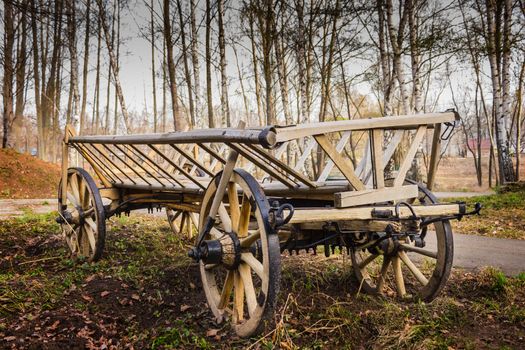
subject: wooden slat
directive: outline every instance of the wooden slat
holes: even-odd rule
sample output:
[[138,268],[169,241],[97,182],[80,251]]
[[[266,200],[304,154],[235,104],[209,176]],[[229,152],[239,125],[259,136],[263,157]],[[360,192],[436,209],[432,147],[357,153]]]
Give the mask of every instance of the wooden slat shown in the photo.
[[394,181],[394,187],[401,186],[404,182],[408,171],[410,167],[418,149],[426,133],[426,126],[420,126],[417,130],[416,134],[410,147],[400,167],[397,175]]
[[302,154],[297,162],[294,167],[295,172],[296,171],[300,171],[304,169],[304,165],[306,160],[310,155],[313,148],[316,144],[316,142],[314,138],[310,139],[305,148]]
[[238,152],[244,157],[258,166],[262,170],[266,172],[271,176],[288,187],[293,188],[297,186],[297,184],[290,180],[285,175],[280,173],[279,170],[274,168],[270,165],[266,164],[260,159],[251,151],[243,147],[239,144],[228,144],[230,147]]
[[433,187],[438,164],[440,158],[441,142],[441,131],[442,125],[437,123],[434,128],[432,144],[431,155],[430,159],[429,170],[427,178],[427,188],[431,191]]
[[394,200],[413,198],[417,197],[418,193],[418,189],[417,185],[405,185],[407,186],[393,187],[389,187],[377,189],[367,189],[359,191],[351,191],[335,193],[334,198],[336,207],[341,208],[377,203]]
[[375,188],[379,189],[385,187],[384,180],[384,166],[382,162],[383,152],[382,144],[383,142],[383,130],[379,129],[375,129],[371,131],[371,147],[373,175],[374,182]]
[[326,153],[330,157],[334,163],[353,187],[357,190],[364,190],[365,186],[356,175],[350,163],[350,160],[346,159],[338,153],[334,146],[331,144],[325,135],[316,135],[315,138],[317,142]]
[[304,184],[312,188],[316,186],[309,178],[293,169],[287,164],[262,149],[258,146],[252,145],[245,146],[253,150],[259,154],[263,158],[265,158],[268,163],[277,165],[277,168],[281,169],[281,171],[300,181]]
[[[333,160],[329,159],[326,164],[322,171],[317,180],[319,182],[325,181],[329,175],[334,166]],[[336,151],[340,153],[343,151],[351,135],[351,131],[347,131],[342,135],[336,146]]]

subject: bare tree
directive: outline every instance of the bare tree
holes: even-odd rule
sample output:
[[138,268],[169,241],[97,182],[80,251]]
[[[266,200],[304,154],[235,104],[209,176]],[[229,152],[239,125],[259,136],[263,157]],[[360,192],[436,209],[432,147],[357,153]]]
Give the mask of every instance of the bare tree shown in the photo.
[[90,30],[91,18],[90,19],[91,11],[91,0],[87,0],[86,7],[86,18],[85,16],[86,24],[85,34],[84,49],[84,56],[82,78],[82,97],[80,117],[80,133],[83,133],[86,126],[87,117],[86,116],[87,92],[87,79],[88,75],[89,53],[89,42],[91,34]]
[[185,121],[180,111],[175,70],[175,63],[173,51],[174,42],[173,39],[173,35],[171,25],[170,4],[170,0],[164,0],[163,16],[164,22],[164,27],[163,31],[166,44],[167,58],[167,63],[169,82],[173,113],[174,129],[181,132],[186,126]]
[[218,0],[218,31],[219,35],[218,40],[220,56],[221,89],[221,104],[223,121],[225,119],[227,128],[231,126],[231,120],[229,107],[228,94],[228,84],[226,70],[226,49],[224,27],[223,18],[225,13],[224,4],[224,0]]
[[4,2],[4,43],[3,47],[4,59],[4,71],[2,95],[3,95],[3,129],[2,148],[7,148],[9,145],[10,130],[13,118],[14,118],[13,103],[13,78],[14,74],[13,51],[15,37],[14,18],[13,7],[10,1]]

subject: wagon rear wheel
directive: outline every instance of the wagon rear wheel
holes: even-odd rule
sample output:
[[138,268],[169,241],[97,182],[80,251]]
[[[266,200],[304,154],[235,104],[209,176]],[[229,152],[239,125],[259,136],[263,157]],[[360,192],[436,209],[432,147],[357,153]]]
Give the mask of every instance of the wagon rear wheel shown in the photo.
[[192,238],[197,230],[198,220],[196,213],[185,210],[174,208],[167,207],[166,211],[168,222],[173,233],[177,235],[182,234],[186,235],[188,238]]
[[105,213],[101,197],[98,189],[92,177],[83,168],[68,168],[67,181],[66,198],[62,198],[62,180],[59,185],[58,198],[58,210],[59,216],[57,220],[60,224],[63,235],[73,257],[89,259],[87,261],[96,261],[101,258],[105,241]]
[[[280,253],[278,236],[273,233],[268,220],[269,204],[257,181],[244,170],[235,169],[225,194],[218,194],[222,200],[215,224],[206,238],[207,251],[220,251],[221,257],[212,263],[203,258],[200,263],[201,277],[208,304],[217,320],[230,319],[233,328],[239,336],[246,337],[261,331],[266,321],[271,322],[280,283]],[[211,181],[203,199],[199,229],[202,230],[208,216],[213,199],[216,195],[219,174]]]
[[[450,274],[453,260],[453,240],[451,224],[447,219],[433,223],[420,230],[419,235],[414,236],[404,235],[383,244],[384,249],[379,252],[375,249],[351,249],[351,256],[354,273],[360,284],[361,290],[371,294],[377,294],[396,295],[401,298],[417,300],[430,301],[437,297],[446,283]],[[429,205],[438,203],[437,199],[429,190],[422,186],[418,186],[419,190],[418,198],[412,202],[416,205]],[[421,243],[422,238],[425,243],[423,247]]]

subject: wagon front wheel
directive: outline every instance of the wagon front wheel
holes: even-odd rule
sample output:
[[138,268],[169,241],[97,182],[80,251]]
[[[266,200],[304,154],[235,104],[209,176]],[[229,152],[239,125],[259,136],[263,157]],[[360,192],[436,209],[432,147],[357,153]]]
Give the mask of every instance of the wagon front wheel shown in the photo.
[[[382,294],[395,296],[405,299],[430,301],[437,297],[445,285],[450,274],[453,260],[453,239],[452,230],[449,220],[441,220],[433,223],[421,229],[417,235],[401,234],[395,237],[384,240],[373,248],[357,249],[351,249],[351,256],[354,273],[360,285],[360,289],[370,294]],[[414,200],[406,200],[415,205],[431,205],[439,202],[429,190],[419,185],[418,197]],[[412,184],[412,181],[406,181]]]
[[271,322],[279,288],[280,278],[280,253],[278,236],[274,234],[268,219],[270,207],[264,193],[255,179],[245,171],[236,168],[224,193],[217,193],[217,187],[221,174],[217,175],[210,183],[206,191],[201,207],[199,230],[203,230],[214,197],[219,196],[222,200],[212,228],[201,246],[205,253],[200,262],[201,277],[208,304],[218,322],[229,319],[233,328],[240,337],[247,337],[262,331],[266,322]]
[[78,258],[84,258],[90,261],[96,261],[101,258],[104,246],[105,238],[105,213],[101,197],[98,189],[92,177],[83,168],[68,168],[66,187],[66,197],[63,199],[62,188],[64,185],[61,180],[59,185],[58,198],[58,214],[57,221],[61,227],[62,234],[73,257]]
[[190,238],[194,237],[194,232],[197,230],[198,220],[196,213],[185,210],[174,208],[167,207],[166,211],[168,222],[173,233],[177,235],[179,234],[183,234]]

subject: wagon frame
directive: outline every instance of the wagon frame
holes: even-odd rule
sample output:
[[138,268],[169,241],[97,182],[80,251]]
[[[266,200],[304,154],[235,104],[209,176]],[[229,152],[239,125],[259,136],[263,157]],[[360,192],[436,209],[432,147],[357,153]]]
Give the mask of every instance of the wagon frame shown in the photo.
[[[327,256],[337,248],[347,250],[351,257],[355,275],[365,292],[396,294],[400,297],[431,301],[439,294],[450,274],[453,255],[452,231],[448,220],[479,212],[478,206],[470,213],[463,203],[439,204],[431,192],[435,179],[442,139],[447,133],[459,116],[453,111],[447,112],[353,120],[333,121],[280,127],[248,128],[241,122],[237,128],[197,130],[156,134],[116,136],[77,136],[72,127],[67,125],[63,145],[62,179],[59,191],[59,222],[72,254],[95,261],[101,258],[105,239],[105,220],[111,216],[143,208],[166,208],[173,232],[197,233],[194,246],[188,254],[200,264],[202,282],[209,306],[218,321],[229,319],[239,336],[249,336],[260,331],[272,318],[280,282],[280,256],[282,252],[316,251],[320,245]],[[431,149],[426,186],[407,180],[407,174],[428,130],[431,134]],[[352,133],[359,133],[367,139],[360,162],[354,166],[344,151]],[[394,178],[385,179],[385,169],[401,141],[409,144]],[[98,185],[85,169],[69,167],[69,149],[75,150],[88,162],[99,181]],[[325,165],[315,177],[305,171],[305,163],[311,160],[313,151]],[[287,146],[296,151],[295,160],[285,160],[283,156]],[[426,242],[433,235],[434,249],[425,248]],[[342,175],[337,180],[331,176],[335,171]]]

